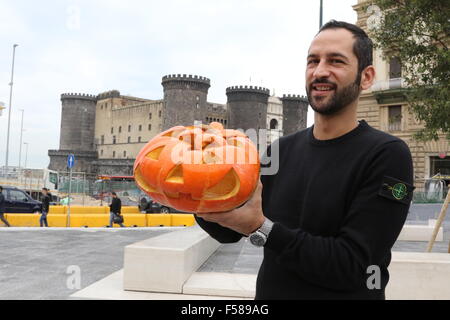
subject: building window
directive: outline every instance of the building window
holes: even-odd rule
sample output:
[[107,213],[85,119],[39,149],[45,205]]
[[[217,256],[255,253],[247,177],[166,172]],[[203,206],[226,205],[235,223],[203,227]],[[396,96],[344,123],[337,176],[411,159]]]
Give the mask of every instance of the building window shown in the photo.
[[126,158],[126,151],[123,151],[123,157]]
[[115,158],[115,151],[113,151],[113,158]]
[[278,127],[278,121],[275,119],[271,119],[270,124],[270,129],[272,130],[276,130]]
[[151,121],[152,117],[152,113],[149,113],[149,118]]
[[128,138],[127,142],[130,143],[131,141],[131,137],[128,137]]
[[120,134],[121,132],[121,126],[119,126],[118,131]]
[[196,101],[199,101],[199,96],[196,96]]
[[142,131],[142,125],[139,125],[138,130],[141,131]]
[[101,156],[103,156],[103,149],[101,149],[101,153],[100,151]]
[[104,135],[101,135],[101,145],[105,144],[104,143]]
[[199,109],[199,105],[200,104],[196,103],[196,108]]
[[139,144],[141,141],[141,137],[139,135],[138,140]]
[[401,87],[401,63],[399,58],[395,57],[389,61],[389,87],[390,89],[399,88]]
[[160,119],[162,115],[162,114],[161,110],[159,110],[158,115]]
[[113,136],[113,144],[116,144],[116,136]]
[[400,131],[401,129],[401,122],[402,116],[401,105],[391,105],[393,106],[388,106],[388,130],[391,131]]
[[114,128],[112,126],[111,128],[111,134],[115,133],[114,132]]
[[151,131],[151,124],[148,124],[148,130]]
[[450,156],[447,156],[447,153],[442,152],[439,156],[431,156],[430,159],[430,177],[434,176],[438,174],[445,176],[450,176]]
[[131,132],[131,125],[128,125],[128,132]]

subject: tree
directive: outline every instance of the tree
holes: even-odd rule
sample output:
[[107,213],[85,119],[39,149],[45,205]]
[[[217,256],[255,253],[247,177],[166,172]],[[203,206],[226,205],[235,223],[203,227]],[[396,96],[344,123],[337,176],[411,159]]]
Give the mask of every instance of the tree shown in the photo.
[[402,65],[402,75],[406,85],[405,96],[416,118],[424,122],[424,127],[413,135],[418,141],[437,140],[440,132],[444,133],[447,139],[450,139],[450,57],[449,49],[450,31],[450,1],[430,0],[373,0],[369,9],[374,13],[368,20],[369,33],[374,42],[375,47],[382,50],[386,59],[399,58]]

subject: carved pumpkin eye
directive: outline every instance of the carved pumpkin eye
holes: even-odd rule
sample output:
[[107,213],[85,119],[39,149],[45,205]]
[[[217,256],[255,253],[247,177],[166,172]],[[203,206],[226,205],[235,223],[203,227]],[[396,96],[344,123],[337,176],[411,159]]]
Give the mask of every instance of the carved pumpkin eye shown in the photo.
[[[187,212],[214,212],[229,211],[245,202],[255,190],[259,176],[259,156],[256,148],[247,136],[237,130],[225,130],[220,123],[212,123],[208,126],[202,126],[174,127],[158,135],[146,144],[139,154],[136,160],[134,174],[137,185],[154,199],[162,204]],[[181,150],[182,156],[174,157]]]

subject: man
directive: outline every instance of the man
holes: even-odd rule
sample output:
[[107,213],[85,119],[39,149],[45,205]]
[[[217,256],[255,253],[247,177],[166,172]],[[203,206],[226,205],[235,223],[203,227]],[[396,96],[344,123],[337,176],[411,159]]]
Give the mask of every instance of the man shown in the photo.
[[[113,227],[113,223],[115,223],[117,222],[114,222],[114,217],[117,216],[121,216],[121,202],[120,198],[118,198],[116,193],[114,192],[112,192],[112,201],[110,207],[110,222],[109,227]],[[124,223],[118,223],[121,227],[126,227],[122,224]]]
[[44,187],[41,192],[42,192],[42,210],[40,220],[40,227],[48,227],[47,216],[49,211],[50,201],[49,191],[48,189]]
[[264,258],[258,274],[256,289],[256,299],[385,299],[385,289],[389,276],[387,268],[391,259],[391,250],[405,222],[412,197],[413,171],[411,154],[406,144],[400,139],[370,127],[364,120],[357,121],[357,106],[360,92],[370,88],[374,80],[375,72],[372,62],[372,43],[363,30],[354,25],[333,20],[323,26],[310,45],[306,63],[306,89],[310,105],[314,111],[314,126],[279,139],[279,171],[274,175],[261,177],[261,182],[252,198],[243,206],[230,212],[198,214],[196,218],[200,226],[221,243],[237,242],[244,236],[250,236],[251,243],[264,247]]
[[2,192],[3,192],[3,189],[1,185],[0,188],[0,220],[8,227],[10,227],[10,225],[9,223],[4,216],[5,210],[5,197]]

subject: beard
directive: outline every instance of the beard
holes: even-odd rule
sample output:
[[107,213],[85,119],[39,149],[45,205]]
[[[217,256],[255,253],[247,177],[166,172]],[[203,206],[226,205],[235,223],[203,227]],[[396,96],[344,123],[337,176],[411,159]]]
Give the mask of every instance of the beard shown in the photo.
[[[353,102],[357,99],[361,91],[360,87],[361,73],[356,78],[354,82],[347,86],[341,89],[338,89],[336,84],[325,79],[318,79],[314,81],[306,88],[308,101],[314,111],[320,114],[325,115],[332,115],[337,113]],[[331,97],[321,96],[313,98],[311,94],[313,84],[318,84],[323,83],[332,84],[334,87],[334,92]],[[329,102],[323,102],[328,98]]]

